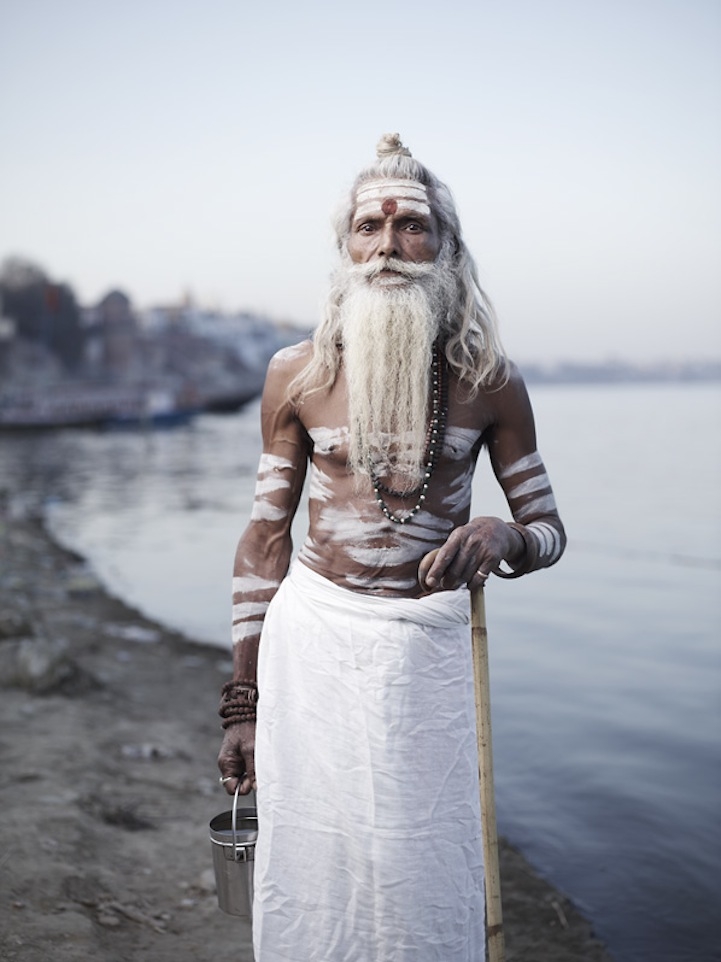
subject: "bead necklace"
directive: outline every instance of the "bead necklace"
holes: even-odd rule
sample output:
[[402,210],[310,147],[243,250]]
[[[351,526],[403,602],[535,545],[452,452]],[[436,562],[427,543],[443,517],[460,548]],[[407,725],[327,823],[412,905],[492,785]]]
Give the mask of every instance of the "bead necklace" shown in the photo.
[[[412,520],[421,509],[426,498],[429,483],[443,447],[447,414],[447,384],[444,375],[445,368],[440,350],[436,347],[434,351],[432,366],[432,409],[426,437],[424,456],[424,475],[420,485],[411,491],[401,492],[387,486],[375,475],[372,464],[369,465],[370,476],[378,506],[387,519],[396,524],[404,524]],[[417,503],[404,516],[399,516],[390,510],[383,497],[383,493],[402,500],[418,496]]]

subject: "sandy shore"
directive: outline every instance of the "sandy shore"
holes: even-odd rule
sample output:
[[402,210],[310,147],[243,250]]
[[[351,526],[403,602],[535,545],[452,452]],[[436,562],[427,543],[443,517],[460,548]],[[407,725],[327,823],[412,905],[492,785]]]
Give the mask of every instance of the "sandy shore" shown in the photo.
[[[215,758],[221,734],[216,712],[220,684],[229,676],[230,660],[222,651],[192,642],[152,622],[105,592],[82,559],[54,545],[37,518],[2,519],[0,531],[0,842],[0,957],[9,962],[87,962],[88,958],[118,962],[252,962],[248,925],[218,910],[208,836],[208,820],[230,806],[217,781]],[[520,854],[503,843],[501,853],[505,935],[508,962],[611,962],[587,923],[564,896],[539,879]]]

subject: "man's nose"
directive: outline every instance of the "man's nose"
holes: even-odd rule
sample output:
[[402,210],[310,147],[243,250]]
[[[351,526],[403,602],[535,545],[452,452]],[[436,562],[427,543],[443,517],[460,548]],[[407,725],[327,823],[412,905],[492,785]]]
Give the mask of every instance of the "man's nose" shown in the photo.
[[376,257],[382,257],[399,256],[399,251],[396,233],[391,224],[386,224],[382,229],[379,236],[379,240],[376,252]]

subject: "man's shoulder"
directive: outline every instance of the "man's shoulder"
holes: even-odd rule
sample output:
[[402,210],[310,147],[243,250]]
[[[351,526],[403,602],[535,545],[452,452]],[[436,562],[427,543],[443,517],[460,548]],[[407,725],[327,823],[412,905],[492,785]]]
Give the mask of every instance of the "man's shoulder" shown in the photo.
[[311,358],[313,349],[311,340],[307,339],[300,342],[286,346],[277,351],[272,357],[268,367],[267,379],[277,379],[286,381],[294,377],[307,365]]
[[502,378],[500,386],[503,387],[507,386],[513,390],[525,387],[525,382],[522,374],[517,364],[508,357],[506,361],[504,377]]
[[269,369],[293,371],[295,373],[309,362],[312,355],[313,345],[310,339],[304,340],[284,347],[278,350],[272,357],[270,362]]
[[483,407],[489,405],[493,407],[498,401],[525,391],[525,383],[522,375],[516,363],[509,358],[505,358],[504,361],[482,386],[474,392],[466,381],[459,380],[452,375],[450,383],[455,383],[460,397],[470,406],[477,404]]

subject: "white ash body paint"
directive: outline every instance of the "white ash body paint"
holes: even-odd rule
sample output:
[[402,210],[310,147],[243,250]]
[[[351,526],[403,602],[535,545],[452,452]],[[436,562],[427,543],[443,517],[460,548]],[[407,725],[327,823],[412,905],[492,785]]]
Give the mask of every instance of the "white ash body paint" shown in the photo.
[[323,503],[333,499],[332,479],[321,470],[315,462],[311,462],[309,473],[309,480],[308,495],[309,499],[318,501]]
[[255,635],[260,635],[264,618],[268,608],[269,602],[244,602],[233,605],[232,642],[235,644]]
[[247,602],[245,601],[234,604],[232,609],[233,621],[256,619],[264,617],[268,607],[269,601],[255,602]]
[[279,507],[271,503],[268,499],[262,498],[257,498],[253,504],[250,519],[253,522],[267,521],[272,522],[277,522],[286,518],[289,513],[288,509]]
[[294,474],[297,468],[287,459],[267,453],[262,453],[259,462],[254,501],[250,520],[254,522],[263,521],[277,522],[282,520],[288,516],[288,509],[274,504],[270,496],[277,491],[290,489],[291,485],[291,477],[284,476],[283,472]]
[[258,470],[258,477],[264,477],[271,472],[279,472],[285,470],[296,471],[295,465],[290,460],[265,452],[260,455]]
[[356,208],[354,216],[354,222],[369,216],[383,215],[383,205],[385,201],[391,200],[396,202],[398,212],[430,216],[431,210],[425,186],[416,181],[410,180],[389,178],[385,179],[368,181],[359,187],[356,194]]
[[451,426],[447,426],[445,432],[443,452],[445,458],[449,460],[461,460],[469,455],[473,448],[477,443],[481,436],[481,432],[476,429],[469,429]]
[[524,505],[513,512],[516,521],[523,522],[527,519],[539,514],[555,513],[557,510],[555,499],[553,493],[551,492]]
[[542,474],[521,483],[510,490],[507,497],[511,500],[517,499],[538,491],[550,488],[550,482],[547,475],[544,470]]
[[[505,480],[533,470],[538,471],[535,475],[510,488],[506,494],[515,520],[521,522],[538,514],[555,513],[557,509],[550,482],[539,453],[536,451],[531,454],[518,460],[501,471],[499,477]],[[526,500],[529,495],[533,496],[530,500]]]
[[278,350],[274,356],[274,360],[285,361],[291,361],[306,354],[308,348],[307,341],[302,341],[296,344],[289,345]]
[[406,591],[415,589],[417,586],[417,578],[399,579],[395,579],[388,577],[375,577],[371,586],[367,579],[348,576],[346,579],[349,585],[353,585],[364,591]]
[[562,548],[560,534],[553,526],[545,522],[532,522],[527,526],[527,530],[533,533],[539,545],[539,559],[548,565],[553,564],[560,557]]
[[[535,475],[520,482],[508,490],[507,498],[515,520],[521,524],[541,514],[557,514],[557,508],[550,482],[539,453],[536,451],[506,467],[498,476],[502,479],[510,479],[530,471],[536,471]],[[525,530],[533,537],[537,546],[539,563],[544,566],[552,564],[560,557],[563,547],[560,531],[550,522],[530,520]]]
[[470,506],[472,498],[472,484],[475,468],[475,464],[468,464],[465,470],[455,478],[451,482],[444,490],[444,494],[441,501],[441,505],[451,511],[464,511]]
[[313,442],[315,452],[321,455],[330,455],[340,448],[347,449],[349,444],[349,430],[347,426],[337,428],[328,428],[324,427],[312,428],[308,429],[308,434]]
[[348,556],[357,563],[369,568],[388,567],[406,564],[417,560],[419,555],[419,546],[423,549],[421,553],[425,554],[437,545],[435,539],[415,537],[410,525],[403,528],[403,537],[396,536],[393,543],[379,547],[360,544],[353,544],[348,546],[347,551]]
[[347,544],[358,544],[372,540],[380,540],[387,542],[389,534],[395,534],[383,516],[378,511],[378,519],[368,520],[362,516],[356,507],[350,505],[338,507],[331,507],[324,510],[316,523],[319,533],[332,533],[332,541]]
[[[421,511],[413,520],[413,524],[401,527],[390,524],[372,504],[373,517],[363,516],[358,509],[350,506],[326,508],[316,523],[316,536],[330,534],[332,543],[339,544],[347,559],[366,568],[391,568],[413,562],[438,545],[439,531],[446,535],[453,526],[448,522],[438,518],[426,511]],[[309,533],[299,553],[299,559],[312,566],[322,564],[324,557],[315,539]],[[388,589],[407,590],[406,579],[398,580],[389,575]],[[363,584],[356,580],[354,584]]]
[[537,450],[532,453],[505,467],[499,474],[499,479],[505,479],[530,470],[539,466],[543,466],[543,462]]
[[232,580],[232,588],[233,594],[240,594],[245,595],[257,592],[277,589],[281,581],[264,578],[258,575],[250,574],[242,576],[235,576]]

